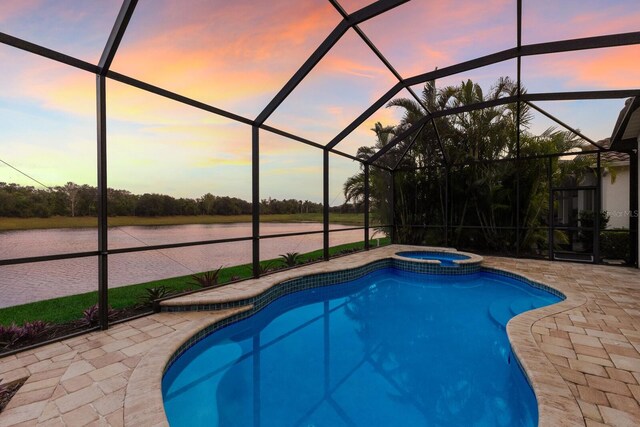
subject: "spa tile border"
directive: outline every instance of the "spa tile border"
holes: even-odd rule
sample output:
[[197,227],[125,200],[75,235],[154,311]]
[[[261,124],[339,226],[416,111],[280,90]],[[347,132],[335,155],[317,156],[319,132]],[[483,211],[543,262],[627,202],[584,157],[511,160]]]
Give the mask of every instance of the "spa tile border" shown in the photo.
[[[399,254],[405,252],[427,252],[438,255],[446,255],[452,253],[469,257],[465,259],[453,260],[451,261],[459,266],[480,265],[484,261],[482,257],[476,254],[456,250],[452,248],[438,248],[434,249],[424,248],[416,250],[398,251],[391,257],[398,260],[439,265],[442,263],[438,260],[424,259],[419,259],[407,257]],[[444,269],[448,267],[440,266]],[[438,274],[444,274],[443,272]]]

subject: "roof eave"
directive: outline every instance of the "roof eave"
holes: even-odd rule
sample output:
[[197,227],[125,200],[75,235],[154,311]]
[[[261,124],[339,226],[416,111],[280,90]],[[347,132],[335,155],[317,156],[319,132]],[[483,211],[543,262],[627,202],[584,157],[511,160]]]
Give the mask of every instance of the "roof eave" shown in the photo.
[[633,113],[640,108],[640,96],[635,97],[630,99],[625,103],[625,107],[621,110],[612,135],[610,149],[618,151],[629,151],[629,149],[637,149],[638,144],[637,139],[633,140],[629,138],[623,140],[623,137],[632,117]]

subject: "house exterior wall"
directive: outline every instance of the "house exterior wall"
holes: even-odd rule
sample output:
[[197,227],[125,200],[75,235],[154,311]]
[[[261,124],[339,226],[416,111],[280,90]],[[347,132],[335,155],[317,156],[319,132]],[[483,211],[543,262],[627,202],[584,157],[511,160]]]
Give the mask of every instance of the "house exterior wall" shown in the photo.
[[629,228],[629,222],[630,210],[629,202],[630,180],[630,171],[628,165],[611,166],[615,171],[616,178],[614,183],[611,182],[611,173],[603,173],[602,180],[602,210],[607,211],[610,217],[609,223],[607,228]]

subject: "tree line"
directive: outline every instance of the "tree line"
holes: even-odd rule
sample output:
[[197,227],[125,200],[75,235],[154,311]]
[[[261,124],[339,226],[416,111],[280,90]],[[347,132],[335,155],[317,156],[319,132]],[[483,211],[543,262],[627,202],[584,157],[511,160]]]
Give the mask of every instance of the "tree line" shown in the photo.
[[[18,184],[0,182],[0,217],[24,217],[79,216],[97,216],[97,188],[89,185],[81,185],[70,182],[50,189],[40,189],[30,186],[22,186]],[[176,198],[169,195],[152,193],[137,195],[125,190],[108,188],[108,216],[140,216],[145,217],[187,215],[233,215],[252,214],[252,203],[236,197],[218,196],[209,193],[197,198]],[[322,213],[322,203],[315,203],[307,200],[285,199],[281,200],[269,198],[260,201],[260,214],[269,214]],[[349,212],[356,208],[349,204],[333,208],[332,211]]]

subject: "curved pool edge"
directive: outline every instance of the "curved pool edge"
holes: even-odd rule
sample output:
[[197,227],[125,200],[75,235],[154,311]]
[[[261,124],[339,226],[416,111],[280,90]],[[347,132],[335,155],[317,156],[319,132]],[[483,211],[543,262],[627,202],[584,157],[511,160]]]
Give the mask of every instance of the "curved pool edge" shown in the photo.
[[[507,335],[515,356],[534,392],[538,406],[539,426],[584,426],[585,422],[577,402],[564,380],[535,341],[531,329],[535,323],[549,316],[576,308],[586,303],[586,296],[568,289],[560,289],[532,279],[523,274],[488,266],[487,271],[499,272],[522,280],[534,286],[538,284],[553,290],[564,296],[564,300],[552,305],[525,312],[511,319],[507,325]],[[171,334],[141,360],[129,379],[124,402],[124,426],[151,425],[168,425],[162,395],[162,378],[167,368],[177,356],[186,350],[185,345],[200,333],[207,335],[229,323],[229,319],[242,315],[246,317],[263,308],[250,305],[237,306],[233,308],[219,309],[213,312],[193,311],[194,315],[208,313],[207,317],[186,330],[182,329]],[[394,245],[368,252],[377,255],[375,260],[358,253],[321,264],[324,273],[340,272],[367,266],[381,260],[393,258],[391,251],[421,249],[426,248],[404,245]],[[317,275],[317,264],[303,267],[293,274],[289,271],[245,282],[255,286],[251,293],[255,296],[263,295],[276,286],[291,279]],[[234,298],[228,296],[222,299],[227,303],[233,305]],[[281,296],[276,294],[267,304]]]
[[510,277],[514,277],[547,287],[555,290],[564,296],[563,300],[554,304],[524,312],[511,318],[507,324],[506,331],[515,358],[535,394],[538,405],[538,426],[585,426],[584,418],[576,399],[563,378],[534,339],[532,329],[535,323],[553,315],[571,310],[586,304],[587,300],[586,296],[570,289],[559,289],[531,278],[525,274],[512,272],[507,270],[490,267],[484,269],[494,272],[502,272]]
[[162,395],[162,381],[166,368],[181,348],[200,332],[208,330],[217,326],[224,327],[224,321],[246,313],[250,313],[253,307],[247,306],[238,308],[223,310],[213,313],[205,317],[203,312],[193,312],[202,319],[194,319],[189,328],[180,329],[170,334],[142,358],[130,376],[126,389],[124,403],[124,412],[123,417],[125,426],[169,426],[164,407],[164,403]]

